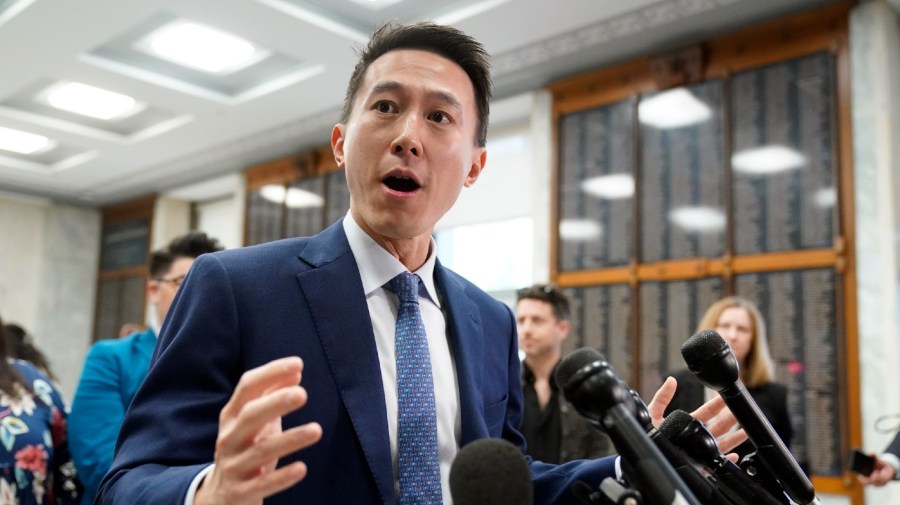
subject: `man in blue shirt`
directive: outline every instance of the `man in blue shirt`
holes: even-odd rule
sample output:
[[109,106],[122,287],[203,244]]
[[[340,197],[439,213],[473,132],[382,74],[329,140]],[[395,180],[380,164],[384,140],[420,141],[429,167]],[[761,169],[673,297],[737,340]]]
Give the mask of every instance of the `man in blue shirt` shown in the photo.
[[133,333],[124,338],[97,342],[89,351],[75,395],[69,417],[68,432],[69,446],[80,478],[86,487],[81,504],[88,505],[92,503],[101,479],[111,466],[116,439],[127,409],[138,388],[146,376],[159,330],[180,287],[196,257],[206,253],[222,250],[221,244],[201,232],[192,232],[174,239],[165,247],[151,253],[148,263],[147,297],[151,306],[151,325],[146,331]]

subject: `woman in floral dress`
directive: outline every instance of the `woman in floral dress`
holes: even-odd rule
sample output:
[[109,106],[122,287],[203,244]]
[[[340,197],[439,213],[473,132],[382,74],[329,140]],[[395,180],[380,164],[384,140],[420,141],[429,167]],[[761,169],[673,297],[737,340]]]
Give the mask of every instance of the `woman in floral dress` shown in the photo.
[[0,338],[0,505],[59,505],[78,504],[80,489],[66,443],[66,408],[59,393],[48,378],[27,362],[8,358],[5,338]]

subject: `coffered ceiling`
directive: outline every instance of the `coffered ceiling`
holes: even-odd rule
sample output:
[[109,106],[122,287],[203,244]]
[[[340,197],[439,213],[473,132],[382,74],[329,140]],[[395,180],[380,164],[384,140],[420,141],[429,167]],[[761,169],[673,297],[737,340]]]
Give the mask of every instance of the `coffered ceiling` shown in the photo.
[[[0,191],[87,205],[104,205],[147,194],[164,192],[328,142],[355,58],[354,50],[380,22],[396,19],[406,22],[428,19],[457,26],[482,41],[492,55],[497,102],[567,76],[639,56],[668,50],[741,26],[825,3],[829,0],[187,0],[0,0],[0,128],[40,137],[24,137],[15,148],[37,139],[44,144],[29,155],[0,148]],[[216,71],[195,70],[147,51],[149,33],[172,24],[192,23],[237,35],[256,50],[241,67]],[[66,83],[76,83],[133,97],[132,109],[108,120],[54,107],[51,94]],[[491,124],[499,124],[512,115],[528,116],[513,106],[497,107]]]

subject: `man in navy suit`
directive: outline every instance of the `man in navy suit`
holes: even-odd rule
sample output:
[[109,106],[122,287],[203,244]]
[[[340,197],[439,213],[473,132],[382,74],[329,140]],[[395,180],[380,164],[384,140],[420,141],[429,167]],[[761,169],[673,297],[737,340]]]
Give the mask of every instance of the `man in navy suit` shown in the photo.
[[[453,205],[462,189],[475,183],[484,168],[490,82],[486,51],[479,43],[454,28],[425,23],[406,26],[387,25],[378,30],[363,51],[348,85],[341,122],[334,127],[331,140],[335,161],[346,173],[351,196],[349,215],[313,238],[296,238],[203,256],[194,263],[164,326],[149,375],[131,405],[120,436],[113,466],[101,485],[97,504],[262,504],[398,504],[398,402],[394,342],[399,299],[385,285],[399,273],[414,272],[422,281],[418,299],[427,338],[433,382],[441,494],[449,502],[447,473],[458,448],[481,437],[501,437],[525,449],[519,429],[522,404],[515,318],[510,309],[437,262],[432,234],[436,222]],[[569,489],[578,478],[592,486],[613,473],[613,458],[556,465],[530,462],[537,503],[579,503]]]

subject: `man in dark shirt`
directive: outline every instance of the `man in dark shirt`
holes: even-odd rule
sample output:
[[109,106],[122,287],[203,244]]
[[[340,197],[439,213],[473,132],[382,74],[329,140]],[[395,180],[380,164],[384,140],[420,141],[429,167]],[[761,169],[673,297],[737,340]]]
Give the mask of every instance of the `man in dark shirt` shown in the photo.
[[562,344],[570,330],[568,299],[562,292],[550,285],[536,285],[519,291],[516,308],[519,345],[525,356],[522,369],[524,401],[524,416],[521,429],[527,443],[527,453],[536,460],[553,463],[562,463],[576,459],[591,459],[614,453],[614,447],[606,435],[593,427],[575,411],[574,407],[565,400],[555,381],[554,372],[562,357]]

